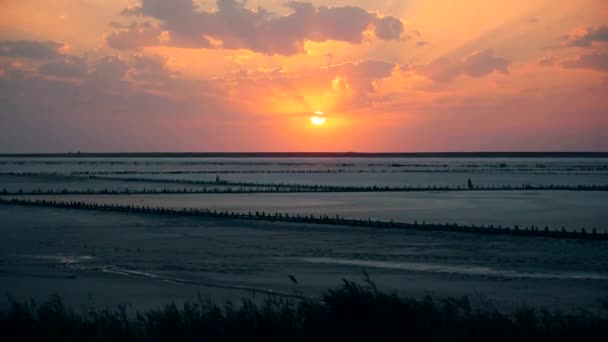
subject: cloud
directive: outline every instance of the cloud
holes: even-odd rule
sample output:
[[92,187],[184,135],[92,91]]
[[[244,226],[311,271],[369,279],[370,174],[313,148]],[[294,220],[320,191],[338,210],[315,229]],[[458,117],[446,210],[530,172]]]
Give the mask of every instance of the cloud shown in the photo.
[[449,81],[459,75],[463,72],[461,63],[453,61],[447,58],[442,57],[437,59],[430,63],[416,68],[418,72],[424,76],[429,78],[437,82],[444,82]]
[[554,58],[550,57],[546,57],[539,60],[538,63],[541,66],[552,66],[556,63],[555,62]]
[[240,77],[235,80],[233,90],[238,91],[238,98],[245,102],[252,103],[259,108],[272,108],[279,112],[291,113],[321,110],[355,110],[372,106],[375,100],[376,84],[380,80],[391,77],[397,65],[390,62],[378,60],[365,60],[353,62],[346,62],[316,69],[304,74],[291,75],[278,70],[270,69],[266,70],[265,74],[261,74],[259,69],[240,73]]
[[157,46],[163,44],[162,37],[163,32],[161,30],[149,23],[141,23],[133,22],[130,26],[113,25],[117,30],[111,32],[105,37],[109,47],[120,50],[139,50],[146,46]]
[[53,59],[61,56],[60,50],[64,45],[60,43],[52,41],[43,41],[21,40],[15,40],[11,41],[0,41],[0,56],[15,57],[44,60],[45,59]]
[[59,77],[70,78],[78,78],[86,75],[88,69],[87,64],[85,59],[83,58],[72,56],[66,56],[62,59],[57,61],[53,61],[40,65],[39,72],[44,75]]
[[492,49],[487,49],[482,51],[474,53],[460,61],[454,61],[444,57],[438,59],[428,64],[420,66],[416,68],[419,73],[437,82],[446,82],[451,80],[460,75],[465,74],[471,77],[478,78],[485,76],[494,72],[508,73],[508,66],[511,62],[504,58],[496,57]]
[[[180,84],[176,81],[167,82],[166,89],[176,90],[177,95],[159,91],[157,87],[150,87],[148,82],[134,82],[129,78],[132,73],[161,76],[166,68],[161,57],[143,56],[127,59],[122,59],[115,56],[106,56],[99,59],[86,61],[75,57],[69,57],[54,64],[43,64],[38,71],[30,65],[25,69],[14,63],[0,63],[0,120],[3,124],[4,134],[0,136],[0,145],[4,151],[28,151],[120,150],[127,146],[133,150],[144,149],[162,149],[177,143],[186,144],[197,134],[220,139],[221,134],[207,127],[213,125],[213,118],[206,116],[204,128],[195,122],[200,119],[202,107],[213,113],[222,113],[221,103],[214,98],[206,95],[206,91],[211,86],[204,82],[193,82]],[[171,135],[171,142],[157,137]],[[81,63],[86,65],[82,74]]]
[[589,47],[596,43],[608,43],[608,26],[601,26],[597,27],[589,27],[575,30],[569,34],[566,38],[567,44],[571,46],[584,47]]
[[385,40],[399,40],[403,36],[404,30],[403,23],[397,18],[390,16],[385,17],[376,18],[374,23],[375,29],[375,33],[378,38]]
[[495,71],[507,74],[508,72],[508,66],[511,62],[506,59],[499,57],[495,57],[492,49],[486,49],[486,50],[472,54],[463,61],[464,72],[471,77],[482,77]]
[[107,37],[111,46],[120,49],[161,44],[156,39],[158,31],[166,31],[169,38],[163,45],[180,47],[238,49],[246,49],[268,55],[291,55],[305,53],[305,41],[323,42],[332,40],[358,44],[370,36],[382,40],[401,40],[404,35],[404,26],[401,20],[392,16],[385,16],[353,6],[329,7],[321,6],[317,7],[307,2],[292,1],[285,4],[291,9],[291,13],[282,16],[271,13],[262,8],[252,10],[245,7],[245,1],[227,0],[217,0],[217,11],[202,11],[190,0],[179,0],[168,2],[164,0],[143,0],[141,5],[124,9],[122,15],[136,15],[157,19],[161,25],[157,28],[145,28],[135,27],[123,28]]
[[[163,57],[138,54],[133,56],[78,59],[71,56],[56,62],[86,64],[86,71],[81,77],[55,77],[61,72],[35,71],[39,61],[26,61],[23,68],[17,63],[0,63],[0,117],[4,130],[0,138],[0,145],[4,151],[93,151],[148,150],[236,150],[244,148],[262,150],[280,146],[290,149],[309,143],[301,128],[308,123],[306,115],[316,110],[326,110],[330,118],[341,116],[353,124],[343,128],[343,135],[350,139],[378,131],[378,125],[384,126],[382,139],[376,142],[382,148],[414,146],[419,149],[476,149],[482,141],[487,149],[541,149],[553,146],[562,148],[605,149],[606,100],[601,91],[591,93],[580,87],[563,92],[564,86],[538,93],[494,93],[495,89],[477,89],[458,88],[459,92],[427,93],[413,89],[389,91],[379,88],[401,77],[398,67],[405,72],[417,72],[418,68],[379,60],[366,60],[332,65],[315,69],[305,74],[291,74],[281,67],[253,70],[230,78],[199,81],[181,79],[171,70],[169,61]],[[459,75],[465,75],[465,59],[451,62]],[[478,139],[468,139],[475,131],[484,132]],[[564,126],[568,128],[569,136],[563,139]]]
[[155,55],[138,55],[134,56],[133,69],[131,72],[131,78],[134,80],[155,83],[160,83],[169,81],[172,77],[180,75],[179,73],[169,68],[167,58]]
[[94,63],[92,72],[91,73],[92,76],[99,80],[112,81],[119,81],[123,79],[127,72],[129,68],[127,62],[118,57],[114,56],[105,56]]
[[562,67],[567,68],[572,68],[593,70],[606,72],[608,69],[608,53],[604,52],[593,52],[591,53],[583,54],[573,59],[567,60],[561,63]]
[[394,63],[378,60],[366,60],[362,61],[345,63],[328,67],[327,71],[332,79],[332,86],[334,86],[337,78],[338,85],[348,85],[351,95],[358,103],[367,102],[367,96],[375,92],[375,82],[391,76],[396,66]]

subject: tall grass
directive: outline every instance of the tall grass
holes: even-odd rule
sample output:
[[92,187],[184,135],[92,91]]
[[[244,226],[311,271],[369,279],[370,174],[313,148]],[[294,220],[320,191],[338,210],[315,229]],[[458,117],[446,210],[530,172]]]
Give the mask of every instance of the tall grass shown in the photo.
[[421,299],[409,298],[378,291],[373,284],[362,285],[347,281],[340,287],[329,291],[319,301],[301,300],[269,296],[261,305],[248,300],[238,305],[227,303],[221,306],[202,299],[179,306],[172,304],[143,313],[129,314],[124,306],[113,309],[86,309],[78,313],[65,305],[59,297],[54,296],[40,306],[32,301],[24,303],[13,302],[8,310],[0,315],[0,337],[4,340],[115,341],[380,341],[384,340],[445,341],[608,341],[608,316],[606,311],[593,313],[584,311],[573,314],[563,314],[530,307],[523,307],[507,314],[498,311],[490,306],[473,305],[467,298],[447,298],[439,299],[428,296]]

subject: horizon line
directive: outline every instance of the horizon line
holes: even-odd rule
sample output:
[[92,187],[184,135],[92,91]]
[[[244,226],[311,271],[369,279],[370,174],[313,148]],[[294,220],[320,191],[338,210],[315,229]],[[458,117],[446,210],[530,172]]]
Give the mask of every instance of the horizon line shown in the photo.
[[203,158],[220,158],[224,157],[231,158],[287,158],[291,157],[298,158],[330,157],[335,158],[360,157],[375,158],[392,157],[430,158],[437,157],[452,158],[461,157],[481,157],[490,158],[494,157],[513,158],[566,158],[570,157],[587,158],[608,158],[608,152],[582,151],[479,151],[423,152],[356,152],[352,151],[342,152],[82,152],[78,151],[59,153],[55,152],[11,153],[0,153],[0,158],[34,158],[38,157],[55,158],[127,158],[131,157],[180,158],[196,157]]

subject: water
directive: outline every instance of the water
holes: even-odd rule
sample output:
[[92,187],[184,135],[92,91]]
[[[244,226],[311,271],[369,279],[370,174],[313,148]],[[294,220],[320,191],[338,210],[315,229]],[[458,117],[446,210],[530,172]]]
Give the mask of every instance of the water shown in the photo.
[[[167,303],[196,299],[198,293],[221,303],[224,299],[263,298],[267,292],[286,294],[297,292],[317,299],[326,289],[340,285],[343,278],[362,282],[364,269],[381,289],[417,297],[430,292],[440,296],[486,296],[503,308],[524,303],[544,305],[565,310],[596,307],[608,284],[608,242],[551,239],[438,232],[405,231],[390,229],[371,230],[364,228],[179,217],[43,208],[0,206],[0,234],[0,292],[21,300],[32,298],[40,300],[56,292],[78,308],[82,303],[103,306],[123,303],[144,309]],[[300,285],[294,285],[287,275],[295,276]],[[0,308],[8,298],[2,295]]]
[[267,170],[268,171],[336,171],[340,170],[353,172],[386,171],[442,171],[507,172],[548,173],[579,173],[608,175],[608,158],[136,158],[88,158],[0,157],[0,172],[56,172],[61,173],[84,172],[189,172],[206,171],[210,172],[227,171],[238,172]]
[[[144,309],[167,303],[195,299],[198,293],[222,301],[270,293],[285,295],[300,293],[317,299],[325,289],[341,284],[341,279],[360,280],[363,268],[382,289],[416,296],[431,292],[446,296],[486,295],[500,305],[539,304],[566,310],[597,305],[597,298],[604,296],[608,280],[608,255],[605,242],[348,227],[237,220],[11,206],[0,206],[0,291],[21,299],[43,299],[51,293],[63,295],[69,303],[103,305],[125,303]],[[353,186],[433,186],[466,187],[469,178],[479,186],[564,185],[608,185],[608,158],[96,158],[0,158],[0,188],[9,191],[108,190],[113,191],[172,188],[226,188],[221,185],[197,185],[188,182],[221,180],[254,183]],[[327,215],[351,218],[476,225],[529,226],[606,231],[608,227],[608,192],[588,191],[515,191],[310,193],[90,195],[24,195],[28,198],[178,208],[202,208],[225,211]],[[295,275],[300,285],[293,285],[287,275]]]
[[[226,181],[271,184],[300,184],[305,185],[421,187],[442,186],[465,188],[469,178],[478,186],[567,185],[608,185],[608,158],[147,158],[23,158],[0,157],[0,189],[34,191],[88,190],[99,191],[140,191],[144,189],[199,189],[213,186],[190,183],[194,181],[214,181],[217,177]],[[561,191],[485,191],[481,192],[385,193],[308,193],[266,194],[144,195],[117,196],[95,195],[68,197],[51,197],[57,200],[82,200],[101,203],[113,203],[181,208],[203,208],[243,212],[259,211],[307,215],[337,215],[352,218],[477,225],[530,226],[558,228],[564,227],[570,230],[597,228],[601,232],[608,229],[608,212],[604,209],[608,199],[607,192]],[[97,173],[94,180],[88,177],[88,173]],[[220,190],[226,187],[216,186]]]
[[73,201],[107,204],[115,204],[154,207],[158,206],[176,209],[187,208],[195,208],[244,213],[264,212],[268,214],[280,213],[294,215],[325,215],[359,219],[392,220],[404,222],[453,223],[468,225],[490,225],[508,227],[521,226],[532,226],[574,230],[597,228],[598,232],[608,231],[608,212],[605,207],[608,202],[608,192],[550,191],[474,191],[472,192],[385,192],[345,193],[291,193],[247,194],[199,194],[109,195],[30,196],[26,198]]

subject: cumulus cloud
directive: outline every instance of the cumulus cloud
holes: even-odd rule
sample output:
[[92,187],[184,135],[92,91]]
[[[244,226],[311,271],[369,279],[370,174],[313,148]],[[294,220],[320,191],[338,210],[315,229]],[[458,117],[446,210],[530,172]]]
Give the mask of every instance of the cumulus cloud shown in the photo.
[[60,43],[52,41],[12,40],[7,40],[3,41],[0,41],[0,56],[25,58],[34,59],[40,59],[40,60],[57,58],[61,55],[60,50],[64,45]]
[[562,67],[567,68],[587,69],[589,70],[604,71],[604,72],[608,71],[608,53],[604,52],[591,52],[593,53],[584,54],[577,57],[573,59],[567,60],[561,63]]
[[322,6],[317,7],[307,2],[292,1],[285,4],[291,9],[291,13],[282,16],[271,13],[262,8],[252,10],[245,7],[245,1],[227,0],[217,0],[217,11],[202,11],[192,0],[177,0],[169,2],[164,0],[143,0],[140,5],[123,9],[123,15],[137,15],[156,19],[161,23],[158,28],[144,27],[134,27],[122,28],[108,36],[108,42],[115,48],[132,48],[133,46],[158,45],[157,34],[161,31],[166,31],[169,38],[164,44],[169,46],[203,48],[246,49],[265,54],[291,55],[305,53],[305,41],[323,42],[332,40],[358,44],[364,40],[367,32],[382,40],[401,40],[404,36],[404,26],[401,20],[392,16],[385,16],[354,6],[328,7]]
[[578,29],[572,32],[566,37],[569,46],[585,47],[589,47],[596,43],[608,43],[608,26],[600,26],[598,27],[589,27],[581,29]]
[[447,82],[460,75],[465,74],[471,77],[478,78],[485,76],[494,72],[508,73],[508,68],[510,61],[504,58],[495,56],[493,49],[487,49],[482,51],[474,53],[462,60],[458,61],[454,61],[444,57],[438,59],[428,64],[420,66],[416,69],[419,73],[437,82]]

